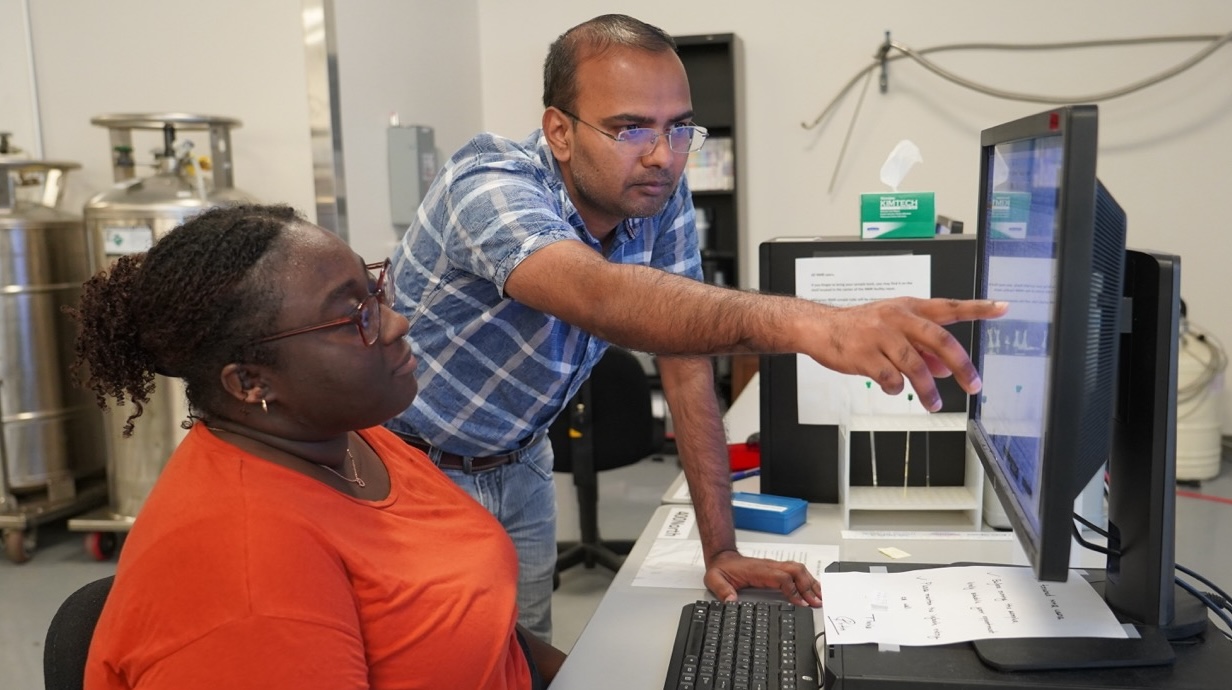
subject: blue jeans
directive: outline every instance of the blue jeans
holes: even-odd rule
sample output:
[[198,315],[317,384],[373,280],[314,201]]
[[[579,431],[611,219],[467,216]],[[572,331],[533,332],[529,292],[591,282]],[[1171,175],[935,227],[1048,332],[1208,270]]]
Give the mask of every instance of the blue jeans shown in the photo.
[[490,470],[469,475],[458,469],[441,468],[443,472],[493,514],[504,527],[514,543],[519,559],[518,604],[519,608],[519,623],[537,637],[551,643],[551,605],[554,572],[557,553],[555,488],[552,476],[553,453],[546,434],[518,453],[516,462]]

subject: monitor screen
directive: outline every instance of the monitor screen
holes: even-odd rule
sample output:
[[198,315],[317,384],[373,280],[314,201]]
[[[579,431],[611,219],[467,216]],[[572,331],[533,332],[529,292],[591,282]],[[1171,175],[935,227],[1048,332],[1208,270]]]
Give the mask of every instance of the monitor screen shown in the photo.
[[1039,579],[1067,579],[1074,499],[1108,457],[1114,396],[1126,216],[1095,178],[1097,116],[1094,106],[1073,106],[1050,111],[985,130],[982,134],[981,187],[975,297],[1009,301],[1010,309],[1003,318],[978,323],[971,351],[984,387],[969,403],[969,437]]
[[1061,136],[1057,135],[995,144],[992,149],[992,197],[985,212],[989,234],[986,246],[986,270],[983,295],[1011,303],[1005,318],[981,323],[984,346],[979,364],[984,384],[980,417],[1018,504],[1024,507],[1023,516],[1037,528],[1042,447],[1046,432],[1044,411],[1048,397],[1051,323],[1057,294],[1057,279],[1055,262],[1059,175],[1061,162]]

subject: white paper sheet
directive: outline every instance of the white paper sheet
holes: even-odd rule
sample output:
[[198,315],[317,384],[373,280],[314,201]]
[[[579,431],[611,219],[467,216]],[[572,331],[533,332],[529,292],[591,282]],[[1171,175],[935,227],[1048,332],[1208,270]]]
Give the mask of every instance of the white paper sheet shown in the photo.
[[657,538],[661,540],[685,540],[693,529],[696,519],[693,507],[688,505],[682,505],[671,509]]
[[[696,589],[704,586],[703,580],[705,573],[703,553],[700,541],[692,539],[686,540],[659,539],[654,542],[642,565],[634,577],[632,585],[640,587],[659,587]],[[803,563],[815,577],[819,577],[826,567],[839,558],[839,547],[830,545],[815,545],[756,542],[738,542],[739,551],[746,556],[760,558],[797,561]]]
[[[797,259],[795,281],[797,297],[834,306],[852,306],[880,299],[904,296],[927,298],[931,292],[931,263],[928,255],[813,257]],[[908,382],[900,395],[888,397],[871,379],[832,372],[805,355],[797,355],[797,376],[798,422],[802,424],[841,424],[853,414],[891,415],[928,414]]]
[[1017,537],[1011,532],[983,531],[940,531],[918,530],[844,530],[840,533],[843,540],[908,540],[915,541],[924,540],[947,541],[955,540],[960,541],[1013,541]]
[[1072,637],[1126,638],[1125,630],[1093,588],[1078,573],[1071,573],[1068,582],[1038,582],[1030,569],[1007,566],[968,566],[924,569],[897,573],[821,573],[827,644],[877,643],[907,645],[932,645],[992,638]]

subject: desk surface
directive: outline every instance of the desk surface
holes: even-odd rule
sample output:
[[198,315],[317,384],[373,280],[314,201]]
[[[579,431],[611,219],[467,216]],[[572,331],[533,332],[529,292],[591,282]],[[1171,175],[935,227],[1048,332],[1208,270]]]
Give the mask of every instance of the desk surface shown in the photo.
[[[633,587],[631,583],[666,520],[679,505],[662,505],[656,510],[571,652],[551,687],[555,690],[618,688],[662,688],[681,607],[694,600],[711,598],[700,581],[693,589]],[[838,544],[842,560],[855,561],[942,563],[961,561],[1026,564],[1021,550],[1013,539],[968,539],[944,538],[899,540],[876,533],[851,533],[844,540],[839,506],[830,504],[809,504],[807,523],[789,536],[737,530],[738,541]],[[878,548],[896,546],[912,555],[893,561],[880,553]],[[778,592],[745,591],[741,596],[747,599],[780,599]],[[818,631],[825,628],[819,609],[814,615]],[[695,526],[690,538],[697,539]]]
[[[661,504],[689,505],[692,500],[687,496],[685,475],[681,471],[663,494],[660,500]],[[732,492],[760,493],[760,475],[736,480],[732,485]],[[686,494],[681,497],[681,493]]]
[[[654,690],[663,687],[680,611],[685,604],[710,597],[699,580],[697,588],[632,587],[632,582],[666,521],[681,505],[662,505],[656,510],[552,684],[552,690],[636,688]],[[969,652],[954,644],[941,648],[905,648],[899,664],[918,671],[925,666],[935,667],[930,678],[954,678],[946,669],[959,670],[980,679],[985,687],[1044,688],[1059,684],[1069,688],[1180,688],[1191,690],[1226,687],[1226,679],[1232,676],[1232,644],[1215,633],[1208,633],[1205,643],[1176,646],[1177,666],[1093,672],[1060,671],[1035,674],[996,674],[981,667]],[[788,536],[737,530],[738,541],[838,545],[841,560],[880,563],[937,563],[972,562],[1026,564],[1017,540],[990,537],[988,533],[947,533],[843,532],[839,505],[810,503],[806,524]],[[1100,555],[1076,548],[1072,565],[1097,569],[1103,566]],[[865,675],[842,686],[856,688],[882,687],[882,681]],[[895,545],[910,556],[891,561],[877,549]],[[751,600],[781,598],[777,592],[744,591],[740,597]],[[816,630],[825,630],[820,610],[814,612]],[[879,659],[865,660],[864,668],[880,669]],[[697,538],[695,525],[688,538]]]

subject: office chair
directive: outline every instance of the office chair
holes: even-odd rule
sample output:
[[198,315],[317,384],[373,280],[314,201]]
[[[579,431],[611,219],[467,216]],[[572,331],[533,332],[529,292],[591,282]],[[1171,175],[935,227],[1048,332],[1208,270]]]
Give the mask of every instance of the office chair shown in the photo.
[[598,525],[598,488],[597,473],[633,464],[659,451],[664,445],[663,423],[653,416],[649,380],[638,359],[626,350],[611,346],[595,367],[589,379],[548,430],[554,456],[554,471],[571,473],[577,491],[581,537],[579,542],[559,542],[555,574],[556,585],[562,571],[579,564],[591,569],[597,564],[617,571],[632,547],[632,540],[607,541],[600,539]]
[[44,683],[46,690],[82,690],[86,661],[93,633],[114,580],[114,576],[109,576],[84,585],[74,592],[62,603],[50,623],[45,642],[44,655]]

